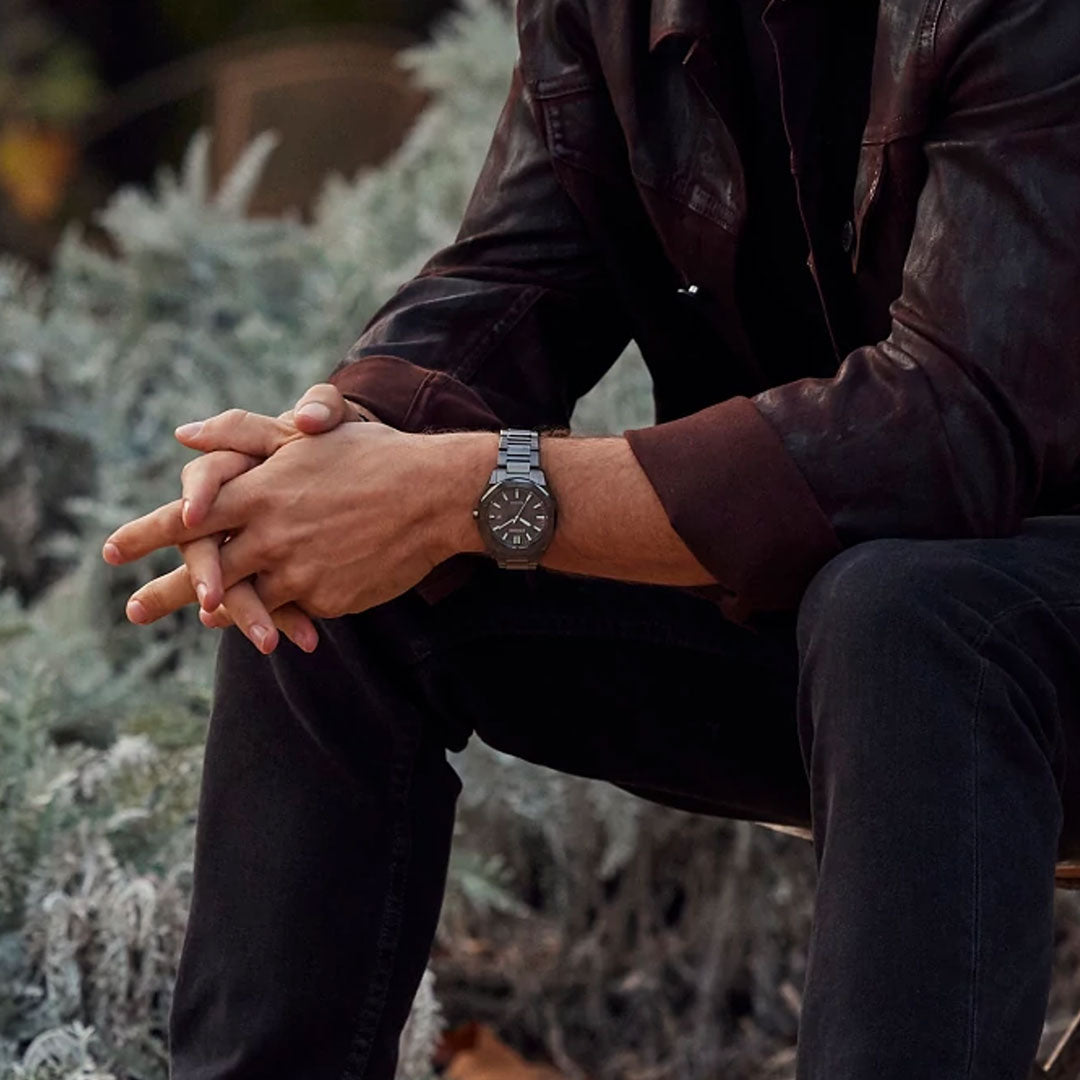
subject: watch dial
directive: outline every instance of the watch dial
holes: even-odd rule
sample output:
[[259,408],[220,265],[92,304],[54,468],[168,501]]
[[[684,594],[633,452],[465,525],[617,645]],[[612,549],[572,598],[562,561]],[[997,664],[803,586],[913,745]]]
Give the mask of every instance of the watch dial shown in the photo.
[[541,493],[529,486],[502,485],[487,501],[484,512],[492,536],[502,545],[512,550],[526,548],[536,543],[544,534],[547,528],[549,515],[548,501]]

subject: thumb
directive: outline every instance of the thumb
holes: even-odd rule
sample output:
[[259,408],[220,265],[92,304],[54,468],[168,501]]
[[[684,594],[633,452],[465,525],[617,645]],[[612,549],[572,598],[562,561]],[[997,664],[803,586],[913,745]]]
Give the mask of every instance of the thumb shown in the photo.
[[308,434],[316,434],[331,430],[347,420],[353,419],[355,411],[351,403],[344,398],[336,387],[328,383],[321,383],[313,386],[304,393],[294,408],[292,418],[294,424],[297,429]]

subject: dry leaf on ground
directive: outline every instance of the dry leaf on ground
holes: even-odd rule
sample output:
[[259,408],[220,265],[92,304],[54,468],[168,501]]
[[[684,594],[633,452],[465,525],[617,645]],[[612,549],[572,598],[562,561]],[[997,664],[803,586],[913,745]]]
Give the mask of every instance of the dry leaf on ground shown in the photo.
[[471,1023],[447,1033],[444,1037],[439,1056],[447,1065],[444,1075],[451,1080],[565,1080],[564,1075],[550,1066],[532,1064],[524,1060],[518,1053],[501,1041],[492,1029],[486,1025]]

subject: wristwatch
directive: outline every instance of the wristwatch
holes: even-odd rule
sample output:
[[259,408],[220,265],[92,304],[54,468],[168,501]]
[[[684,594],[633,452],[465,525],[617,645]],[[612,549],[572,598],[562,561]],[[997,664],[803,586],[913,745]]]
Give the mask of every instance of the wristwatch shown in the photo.
[[535,569],[541,556],[551,542],[556,524],[556,503],[540,465],[540,439],[538,430],[505,429],[500,432],[497,463],[473,512],[487,550],[500,567],[507,569]]

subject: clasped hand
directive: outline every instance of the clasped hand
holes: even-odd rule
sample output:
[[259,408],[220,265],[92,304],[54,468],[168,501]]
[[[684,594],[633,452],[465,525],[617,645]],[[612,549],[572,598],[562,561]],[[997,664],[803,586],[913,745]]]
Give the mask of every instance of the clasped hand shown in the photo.
[[177,429],[176,436],[184,445],[205,452],[183,468],[182,497],[120,527],[105,541],[103,557],[114,566],[133,561],[159,548],[178,545],[185,564],[137,589],[128,602],[127,615],[135,623],[149,623],[195,601],[204,625],[220,627],[235,623],[264,654],[278,646],[278,629],[305,651],[313,651],[319,639],[312,618],[329,618],[364,610],[398,595],[421,580],[432,567],[452,553],[440,542],[427,486],[415,482],[432,456],[428,438],[401,432],[380,423],[340,423],[362,417],[329,383],[311,388],[294,409],[276,418],[235,409]]

